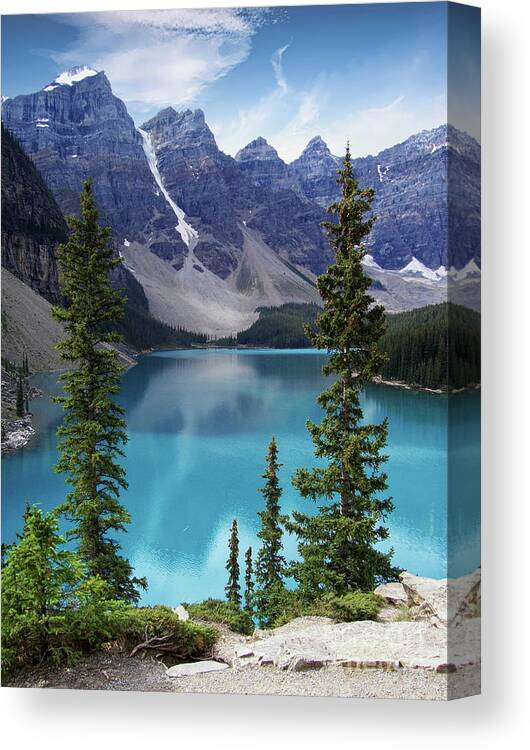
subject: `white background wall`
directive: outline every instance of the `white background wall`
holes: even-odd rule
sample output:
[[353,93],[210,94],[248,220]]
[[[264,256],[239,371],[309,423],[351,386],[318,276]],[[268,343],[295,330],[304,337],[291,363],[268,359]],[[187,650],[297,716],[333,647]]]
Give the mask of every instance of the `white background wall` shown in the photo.
[[[530,146],[528,0],[482,0],[483,33],[483,451],[483,609],[484,643],[483,696],[447,704],[338,699],[170,695],[3,689],[0,693],[1,733],[7,747],[70,748],[185,748],[289,748],[357,747],[413,750],[417,748],[505,748],[513,750],[527,745],[530,708],[529,698],[530,504],[529,480],[530,456],[528,395],[530,278],[529,258],[530,196],[528,191]],[[224,1],[126,0],[3,0],[2,13],[231,5]],[[255,4],[282,5],[274,0]]]

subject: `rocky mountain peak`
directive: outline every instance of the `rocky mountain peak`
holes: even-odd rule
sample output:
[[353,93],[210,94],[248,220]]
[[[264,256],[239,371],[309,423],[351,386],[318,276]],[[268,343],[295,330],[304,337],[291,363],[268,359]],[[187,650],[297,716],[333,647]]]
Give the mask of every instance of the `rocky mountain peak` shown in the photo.
[[238,152],[235,157],[236,161],[241,162],[256,160],[273,160],[282,161],[279,156],[277,151],[261,136],[248,144]]
[[172,107],[167,107],[141,126],[142,130],[151,133],[157,148],[170,144],[174,147],[181,148],[192,148],[194,153],[201,152],[205,155],[212,155],[218,151],[214,135],[206,123],[204,113],[201,109],[177,111]]
[[310,140],[301,155],[316,154],[331,154],[329,148],[325,142],[319,134]]
[[110,84],[103,71],[97,71],[89,66],[85,65],[82,65],[73,67],[58,74],[53,81],[42,89],[47,92],[52,91],[60,86],[66,86],[70,87],[81,82],[89,78],[99,77],[97,83],[106,83],[110,89]]

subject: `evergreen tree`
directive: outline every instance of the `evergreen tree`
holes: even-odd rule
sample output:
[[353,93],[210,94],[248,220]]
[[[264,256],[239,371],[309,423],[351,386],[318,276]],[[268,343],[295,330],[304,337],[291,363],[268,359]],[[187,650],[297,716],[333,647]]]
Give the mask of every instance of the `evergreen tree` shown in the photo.
[[73,489],[68,495],[63,510],[74,525],[70,535],[78,540],[80,556],[86,563],[89,576],[97,576],[106,581],[112,598],[133,602],[139,599],[138,587],[146,587],[146,580],[134,578],[129,562],[119,554],[119,543],[109,535],[123,530],[130,521],[129,514],[119,501],[120,490],[127,488],[124,469],[119,462],[127,438],[122,409],[112,399],[119,389],[121,369],[116,351],[107,345],[120,341],[120,337],[111,327],[123,315],[124,300],[121,294],[112,288],[108,275],[119,262],[108,245],[110,230],[99,225],[90,181],[86,181],[81,196],[81,218],[71,217],[69,223],[72,233],[68,241],[59,247],[58,253],[62,287],[67,303],[53,308],[53,316],[65,325],[66,339],[57,345],[61,358],[76,368],[62,374],[65,396],[57,399],[65,411],[63,423],[57,431],[60,456],[55,471],[67,474],[67,480]]
[[252,549],[250,546],[245,553],[245,594],[244,598],[245,604],[245,610],[251,612],[253,608],[252,599],[253,601],[253,591],[254,587],[253,578]]
[[23,657],[29,661],[37,661],[47,654],[53,629],[53,619],[68,600],[69,593],[82,577],[82,567],[74,552],[61,549],[65,542],[58,532],[57,516],[55,512],[44,514],[35,505],[26,510],[24,517],[24,529],[19,541],[8,548],[6,559],[2,572],[2,644],[7,650],[15,648],[17,658]]
[[273,436],[268,447],[265,472],[261,477],[266,480],[264,485],[260,490],[265,500],[265,510],[258,513],[261,520],[261,526],[257,535],[262,544],[256,556],[255,569],[256,590],[254,598],[257,613],[262,625],[269,625],[277,613],[277,606],[284,588],[284,578],[286,571],[286,561],[282,553],[283,549],[282,538],[283,532],[281,524],[287,520],[280,512],[280,500],[282,493],[278,478],[278,472],[281,465],[278,461],[278,451],[276,442]]
[[229,575],[227,585],[225,589],[227,600],[238,607],[241,605],[240,585],[239,581],[240,573],[240,569],[238,560],[239,554],[239,545],[237,520],[233,519],[229,541],[229,555],[226,566]]
[[25,413],[24,406],[24,394],[22,376],[20,373],[17,379],[16,402],[16,417],[23,417]]
[[282,583],[285,572],[286,562],[282,554],[282,529],[280,524],[284,519],[280,513],[280,500],[282,493],[278,478],[278,471],[281,465],[278,461],[278,451],[276,441],[273,436],[268,447],[265,472],[262,476],[266,481],[264,486],[260,490],[265,500],[265,510],[257,513],[261,520],[261,528],[257,535],[262,543],[257,555],[255,568],[257,585],[261,589],[266,590],[276,583]]
[[302,595],[313,598],[327,592],[341,595],[351,590],[371,591],[378,581],[394,580],[399,571],[391,565],[392,550],[385,553],[375,547],[389,536],[382,522],[394,507],[389,497],[380,497],[387,487],[387,477],[381,467],[388,458],[382,453],[387,441],[387,420],[378,425],[363,425],[363,413],[360,404],[360,392],[380,371],[386,358],[377,345],[385,329],[385,313],[369,293],[371,280],[363,271],[362,260],[366,252],[362,243],[376,219],[369,215],[374,195],[373,189],[360,189],[354,176],[348,147],[338,178],[342,198],[330,206],[329,211],[338,218],[337,222],[324,222],[336,259],[318,279],[318,286],[323,302],[323,310],[317,317],[317,329],[309,332],[314,347],[328,351],[329,359],[323,369],[324,374],[333,376],[334,383],[317,398],[326,414],[319,425],[309,421],[307,426],[314,444],[316,457],[325,461],[325,465],[309,470],[300,468],[293,477],[293,483],[303,497],[319,503],[317,515],[295,512],[288,528],[298,535],[300,560],[291,567]]

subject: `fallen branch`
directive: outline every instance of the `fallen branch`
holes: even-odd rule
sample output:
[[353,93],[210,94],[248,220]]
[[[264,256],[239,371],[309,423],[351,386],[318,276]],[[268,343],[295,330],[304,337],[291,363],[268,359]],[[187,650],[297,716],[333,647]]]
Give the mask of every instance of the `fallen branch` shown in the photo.
[[171,642],[172,638],[171,634],[166,636],[155,636],[135,646],[129,655],[131,657],[135,656],[140,651],[154,649],[172,651],[170,650],[175,650],[175,646]]

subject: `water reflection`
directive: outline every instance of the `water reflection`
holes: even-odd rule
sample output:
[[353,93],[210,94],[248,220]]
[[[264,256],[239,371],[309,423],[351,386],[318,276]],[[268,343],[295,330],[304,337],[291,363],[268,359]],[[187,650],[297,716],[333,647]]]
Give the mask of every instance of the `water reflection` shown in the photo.
[[[238,517],[242,550],[251,545],[256,548],[257,512],[261,507],[260,485],[266,447],[272,433],[276,435],[283,465],[280,476],[284,488],[283,507],[286,512],[312,505],[300,499],[289,480],[296,467],[314,465],[312,446],[304,426],[307,418],[319,420],[321,412],[314,399],[327,382],[320,372],[325,356],[314,352],[199,351],[164,352],[144,357],[124,377],[120,398],[126,409],[130,437],[125,458],[129,489],[122,497],[134,520],[120,542],[139,573],[147,576],[151,585],[144,601],[176,601],[223,595],[227,538],[232,518]],[[389,522],[396,563],[414,572],[439,577],[447,575],[448,516],[447,509],[448,479],[453,492],[449,527],[451,575],[462,574],[479,564],[478,461],[478,394],[456,396],[453,408],[450,398],[372,385],[362,397],[367,420],[378,421],[389,416],[388,472],[395,510]],[[65,481],[50,470],[56,459],[54,430],[60,418],[60,409],[43,399],[33,404],[41,436],[32,447],[11,455],[3,462],[3,541],[11,541],[19,529],[26,500],[40,501],[45,508],[52,507],[65,497]],[[41,386],[56,390],[54,376],[42,376]],[[449,468],[446,447],[454,429],[455,437]],[[288,556],[296,554],[296,540],[286,539]],[[453,427],[448,431],[448,409]]]

